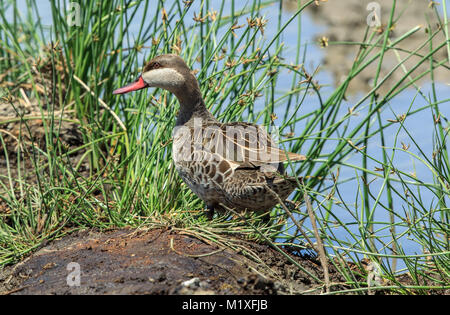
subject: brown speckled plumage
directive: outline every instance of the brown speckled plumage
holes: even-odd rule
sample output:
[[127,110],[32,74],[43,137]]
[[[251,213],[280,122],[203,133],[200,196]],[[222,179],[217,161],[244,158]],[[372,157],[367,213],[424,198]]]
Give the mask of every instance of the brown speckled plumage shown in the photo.
[[[246,134],[254,132],[255,139],[267,139],[268,144],[272,143],[271,139],[263,129],[247,123],[237,123],[222,124],[216,121],[207,121],[200,126],[193,127],[184,125],[180,130],[175,129],[173,151],[176,168],[181,177],[191,190],[207,204],[209,209],[223,210],[220,204],[238,211],[253,211],[264,212],[270,210],[279,202],[267,189],[273,190],[283,201],[297,187],[297,178],[285,176],[282,162],[287,159],[285,152],[270,146],[266,149],[270,153],[275,152],[271,157],[271,163],[264,161],[258,154],[252,155],[248,139],[251,135],[241,144],[231,141],[232,148],[220,145],[228,139],[225,134],[227,126],[234,129],[242,126],[247,132],[252,127]],[[203,142],[199,149],[195,149],[195,132],[196,127],[205,135],[215,135],[210,137],[202,136]],[[265,140],[256,142],[254,147],[263,148]],[[290,154],[290,160],[300,160],[302,156]],[[189,145],[188,154],[182,154]],[[245,134],[240,139],[246,139]],[[218,141],[218,137],[224,139]]]
[[[175,94],[180,102],[180,110],[177,116],[177,123],[174,131],[173,156],[176,169],[183,180],[192,191],[207,204],[208,209],[212,210],[224,211],[224,206],[239,212],[249,210],[249,211],[266,212],[278,204],[278,200],[270,190],[278,194],[282,201],[297,187],[298,178],[284,175],[283,162],[288,160],[295,161],[306,159],[303,155],[286,152],[274,146],[271,137],[260,127],[246,122],[220,123],[206,108],[196,79],[182,59],[175,55],[161,55],[153,59],[145,66],[143,75],[144,79],[152,76],[152,72],[156,69],[169,68],[176,71],[173,81],[160,86],[154,85],[148,85],[164,88]],[[174,83],[178,78],[178,74],[185,78],[179,83]]]

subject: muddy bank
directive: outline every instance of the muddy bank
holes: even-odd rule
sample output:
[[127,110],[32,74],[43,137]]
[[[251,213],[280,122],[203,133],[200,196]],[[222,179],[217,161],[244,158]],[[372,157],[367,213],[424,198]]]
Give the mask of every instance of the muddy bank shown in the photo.
[[[445,35],[433,9],[430,5],[430,1],[403,1],[397,1],[394,17],[395,23],[392,28],[388,39],[392,42],[417,26],[422,28],[395,46],[397,50],[388,50],[383,59],[379,82],[400,62],[407,58],[411,51],[416,53],[410,58],[390,76],[377,92],[384,94],[405,75],[405,71],[411,70],[425,56],[430,52],[430,45],[427,41],[433,32],[438,32],[432,41],[434,48],[445,42]],[[367,19],[375,13],[379,13],[380,26],[373,25],[369,30],[369,37],[374,31],[376,34],[375,38],[381,35],[387,26],[392,8],[392,0],[347,0],[320,2],[319,6],[313,5],[306,10],[313,18],[315,23],[326,26],[327,30],[316,39],[318,43],[323,36],[330,42],[344,42],[355,43],[362,42],[368,25]],[[330,44],[323,49],[325,56],[321,66],[332,73],[335,85],[339,85],[351,69],[359,50],[359,45]],[[378,65],[378,59],[351,81],[348,91],[351,93],[364,92],[371,90]],[[439,67],[433,73],[436,81],[448,84],[449,68]],[[445,45],[433,55],[435,65],[449,57]],[[430,69],[430,63],[428,60],[412,72],[410,78],[414,79],[422,73]],[[286,1],[287,8],[295,11],[295,6],[292,1]],[[367,60],[380,51],[380,48],[375,48],[366,59]],[[429,73],[425,78],[418,81],[419,84],[430,80]],[[382,46],[383,39],[377,43]],[[375,3],[377,10],[373,11]],[[368,10],[369,3],[373,4]]]
[[[262,258],[259,263],[228,249],[222,249],[180,232],[163,229],[144,231],[129,229],[123,229],[101,233],[93,230],[77,232],[42,247],[28,258],[14,266],[9,266],[0,271],[0,293],[5,294],[286,294],[305,293],[314,289],[318,290],[309,293],[321,293],[321,285],[302,272],[282,255],[274,249],[264,245],[245,242],[245,246]],[[298,262],[310,273],[321,279],[323,278],[320,264],[316,259],[300,257],[291,253],[290,256]],[[331,270],[332,282],[344,283],[334,270]],[[77,269],[69,263],[76,263],[79,267],[79,287],[76,278]]]

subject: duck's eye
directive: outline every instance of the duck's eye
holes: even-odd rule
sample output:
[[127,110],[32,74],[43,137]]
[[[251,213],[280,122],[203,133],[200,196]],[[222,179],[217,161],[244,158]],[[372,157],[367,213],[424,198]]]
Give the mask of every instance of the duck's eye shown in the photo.
[[145,66],[144,71],[145,72],[155,69],[157,69],[161,67],[162,66],[158,63],[156,62],[152,62],[146,65],[148,66]]

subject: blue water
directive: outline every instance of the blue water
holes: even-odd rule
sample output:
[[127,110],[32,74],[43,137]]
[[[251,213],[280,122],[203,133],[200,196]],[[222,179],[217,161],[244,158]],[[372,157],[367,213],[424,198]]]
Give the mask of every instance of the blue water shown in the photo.
[[[404,124],[404,129],[397,123],[385,129],[384,135],[389,159],[393,154],[393,163],[397,169],[407,173],[414,173],[423,183],[434,183],[433,174],[429,167],[415,156],[422,157],[419,147],[431,161],[433,149],[433,135],[435,131],[431,111],[427,109],[407,118]],[[307,13],[302,15],[301,57],[306,49],[306,59],[305,66],[308,72],[313,73],[318,66],[320,70],[314,77],[323,87],[320,92],[324,101],[336,88],[331,73],[320,65],[326,51],[317,44],[316,38],[327,28],[323,25],[317,25]],[[362,206],[358,187],[362,185],[361,178],[356,180],[355,176],[361,177],[361,172],[352,167],[341,166],[339,179],[343,182],[338,185],[340,198],[336,193],[335,197],[347,205],[350,211],[339,205],[333,205],[331,220],[335,217],[347,224],[347,228],[357,235],[360,235],[355,217],[360,219]],[[381,114],[381,120],[385,122],[407,112],[424,106],[429,103],[413,89],[408,89],[390,101]],[[297,18],[285,30],[280,40],[286,47],[282,54],[285,63],[296,64],[297,30]],[[257,39],[268,41],[275,35],[278,21],[278,8],[273,6],[262,10],[263,16],[269,21],[264,34]],[[375,226],[375,230],[381,229],[376,235],[384,235],[386,244],[391,240],[390,232],[386,227],[389,223],[389,212],[378,205],[374,210],[374,220],[381,223]],[[443,119],[450,116],[450,78],[448,82],[439,82],[436,86],[438,99],[447,101],[439,105]],[[399,241],[406,254],[422,254],[422,247],[406,233]],[[51,28],[52,21],[49,1],[39,1],[39,18],[41,23]],[[277,88],[277,94],[282,95],[291,88],[293,74],[286,71],[280,73]],[[381,138],[375,135],[368,144],[368,153],[378,160],[382,160]],[[319,105],[316,95],[307,95],[299,112],[302,115],[316,109]],[[364,119],[368,110],[368,102],[364,102],[357,110],[357,115],[350,119],[349,131]],[[437,207],[437,198],[431,191],[421,187],[420,192],[421,198],[430,209]],[[338,239],[348,240],[351,244],[355,242],[345,228],[336,224],[332,231]],[[407,203],[395,195],[393,201],[394,210],[400,217],[405,218],[404,212],[408,207]],[[383,188],[383,178],[368,176],[372,193],[377,196]],[[354,106],[365,93],[358,93],[348,99],[340,114],[343,118],[347,113],[347,108]],[[362,166],[362,155],[356,151],[346,162],[351,165]],[[420,83],[421,91],[427,98],[431,98],[431,83]],[[198,11],[199,2],[196,1],[185,18],[192,22],[193,13]],[[338,141],[329,140],[323,152],[333,152]],[[401,148],[403,142],[410,145],[410,154],[392,149],[394,147]],[[266,107],[266,98],[260,97],[255,105],[256,110]],[[292,12],[283,11],[281,22],[282,25],[292,16]],[[274,109],[278,117],[284,117],[285,108],[281,106]],[[369,159],[367,169],[372,170],[381,165]],[[18,7],[23,9],[23,15],[26,11],[26,0],[17,0]],[[211,9],[219,10],[221,1],[211,1]],[[387,205],[387,193],[383,190],[379,201]],[[405,191],[399,182],[391,182],[392,186],[399,191]],[[130,29],[131,37],[136,36],[140,23]],[[377,244],[380,252],[391,253],[381,244]],[[303,151],[308,152],[311,141],[306,141]],[[245,2],[236,1],[236,9],[242,8]],[[297,136],[305,121],[296,126]],[[143,12],[139,12],[135,20],[140,22]],[[240,18],[238,24],[246,24],[245,18]],[[397,227],[397,232],[405,231],[405,227]],[[142,53],[142,60],[147,59],[147,53]],[[325,215],[324,209],[320,208],[317,212]],[[378,122],[374,122],[373,131],[378,127]],[[170,7],[172,1],[166,1],[166,7]],[[237,36],[241,35],[243,30],[236,30]],[[268,52],[273,53],[276,49],[275,45]],[[404,264],[399,261],[398,268],[403,268]],[[444,126],[448,128],[448,123],[443,120]],[[329,189],[322,194],[327,195],[331,190]],[[317,200],[322,201],[324,197],[319,196]],[[450,202],[447,195],[445,202]],[[419,148],[414,145],[414,141],[418,144]],[[306,221],[305,227],[310,228]],[[396,222],[402,220],[396,217]],[[357,137],[352,139],[356,142]],[[328,181],[329,186],[333,183]],[[337,244],[326,244],[330,246]]]

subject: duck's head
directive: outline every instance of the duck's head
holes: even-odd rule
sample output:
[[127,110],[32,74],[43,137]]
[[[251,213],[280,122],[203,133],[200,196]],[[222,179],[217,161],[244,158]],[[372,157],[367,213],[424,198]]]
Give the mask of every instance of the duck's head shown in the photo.
[[132,83],[113,91],[113,94],[124,94],[132,91],[136,91],[144,88],[153,87],[161,88],[169,91],[177,95],[184,92],[182,91],[190,88],[189,87],[198,88],[197,82],[195,78],[191,73],[189,68],[181,57],[171,54],[166,54],[155,57],[147,63],[138,79]]

